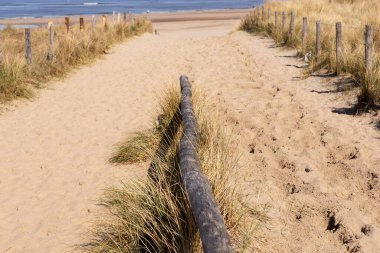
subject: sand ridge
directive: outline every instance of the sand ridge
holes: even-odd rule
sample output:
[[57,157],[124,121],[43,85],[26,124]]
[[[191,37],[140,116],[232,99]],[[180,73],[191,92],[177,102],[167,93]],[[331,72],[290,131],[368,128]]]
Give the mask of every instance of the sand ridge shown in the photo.
[[333,108],[346,106],[343,102],[338,102],[336,94],[311,92],[327,89],[320,78],[303,79],[299,68],[303,63],[294,58],[295,52],[274,48],[272,40],[251,36],[242,32],[232,32],[239,22],[235,20],[220,21],[208,21],[161,23],[154,25],[161,35],[157,36],[148,34],[115,47],[110,54],[91,66],[82,68],[63,81],[52,84],[49,89],[42,90],[35,101],[21,103],[19,107],[0,116],[0,203],[0,252],[68,252],[77,243],[81,243],[94,213],[98,210],[96,203],[104,188],[116,184],[122,179],[127,181],[145,172],[146,168],[112,166],[108,161],[114,146],[128,134],[147,126],[155,112],[156,94],[168,84],[177,84],[179,74],[187,74],[194,85],[202,88],[227,119],[224,124],[235,127],[234,141],[241,153],[241,167],[250,174],[246,179],[246,190],[253,195],[253,204],[269,205],[268,214],[271,220],[258,233],[255,245],[256,252],[375,252],[379,250],[380,188],[378,181],[380,160],[378,143],[379,133],[365,119],[332,112]]

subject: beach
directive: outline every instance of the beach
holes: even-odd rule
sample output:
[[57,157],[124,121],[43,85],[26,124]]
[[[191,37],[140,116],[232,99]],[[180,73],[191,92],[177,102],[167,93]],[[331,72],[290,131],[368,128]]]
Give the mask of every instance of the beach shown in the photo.
[[[169,12],[161,12],[153,13],[155,12],[135,14],[137,13],[128,13],[128,19],[139,18],[147,18],[151,20],[155,23],[163,22],[186,21],[214,20],[236,20],[241,18],[245,15],[248,14],[251,9],[231,9],[229,10],[220,10],[198,11]],[[0,25],[44,25],[51,21],[57,24],[62,24],[65,22],[64,17],[42,17],[40,18],[31,18],[9,19],[0,19]],[[72,23],[79,23],[79,18],[82,17],[77,15],[67,16],[70,17]],[[92,15],[84,15],[85,22],[92,22]],[[102,15],[95,15],[97,21],[101,22]],[[109,21],[112,21],[112,13],[107,15]],[[123,18],[123,13],[121,13],[121,18]],[[116,19],[117,17],[117,11],[116,13]]]
[[[62,80],[52,81],[31,100],[18,100],[7,106],[0,116],[0,203],[0,253],[37,252],[80,252],[77,246],[86,243],[94,221],[104,211],[98,203],[105,189],[146,176],[148,164],[124,165],[116,166],[108,162],[117,145],[131,134],[148,126],[157,114],[157,98],[165,87],[179,84],[179,75],[187,74],[193,86],[203,90],[214,107],[225,119],[224,124],[233,130],[230,137],[240,155],[240,167],[245,176],[244,190],[253,205],[263,207],[267,211],[268,221],[260,225],[254,240],[254,252],[346,252],[356,247],[367,253],[380,252],[380,186],[378,182],[380,161],[379,132],[372,124],[378,115],[353,116],[342,112],[347,106],[347,98],[336,92],[333,80],[315,76],[305,79],[301,69],[305,62],[297,58],[296,50],[279,48],[271,39],[238,31],[240,20],[249,9],[202,12],[170,13],[148,13],[159,35],[145,34],[113,47],[104,57],[89,65],[79,68]],[[27,20],[1,20],[0,24],[45,24],[49,19],[31,19]],[[331,228],[331,222],[341,228],[337,234]],[[367,235],[362,232],[365,227],[371,228]],[[64,20],[60,18],[52,21],[58,23]]]

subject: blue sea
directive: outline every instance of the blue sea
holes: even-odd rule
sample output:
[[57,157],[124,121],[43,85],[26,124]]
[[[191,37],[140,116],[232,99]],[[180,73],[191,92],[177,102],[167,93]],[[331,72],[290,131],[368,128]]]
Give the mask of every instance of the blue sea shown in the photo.
[[46,17],[72,15],[101,14],[112,13],[112,11],[123,12],[139,13],[147,11],[156,12],[172,12],[181,11],[200,10],[223,9],[232,9],[247,8],[261,4],[264,0],[98,0],[100,1],[92,0],[0,0],[0,19],[8,18],[31,17]]

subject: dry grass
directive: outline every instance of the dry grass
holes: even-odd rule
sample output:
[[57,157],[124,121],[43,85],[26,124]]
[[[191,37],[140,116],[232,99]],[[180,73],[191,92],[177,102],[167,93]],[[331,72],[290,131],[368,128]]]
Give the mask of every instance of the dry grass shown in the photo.
[[27,65],[25,58],[25,37],[23,29],[17,29],[7,28],[0,32],[0,103],[6,101],[19,97],[29,98],[33,95],[33,91],[44,83],[54,78],[63,76],[71,70],[79,65],[85,64],[90,62],[100,55],[104,54],[114,43],[123,41],[127,38],[152,30],[151,22],[147,20],[138,20],[134,24],[122,23],[111,26],[106,31],[100,23],[96,28],[93,34],[89,25],[84,32],[80,32],[78,25],[73,26],[68,35],[63,25],[55,27],[55,36],[53,52],[54,56],[53,61],[48,61],[47,57],[49,45],[47,27],[32,29],[32,57],[33,61],[31,65]]
[[[309,51],[314,57],[315,53],[315,42],[316,20],[322,21],[322,47],[323,52],[321,56],[318,60],[312,57],[310,65],[309,73],[320,70],[327,70],[334,73],[336,69],[335,34],[335,22],[342,22],[343,30],[342,34],[343,38],[342,47],[343,62],[341,66],[343,74],[350,74],[361,87],[361,93],[359,97],[359,103],[372,104],[380,101],[380,52],[379,48],[380,44],[380,2],[376,0],[291,0],[289,1],[268,1],[264,4],[266,10],[270,8],[272,12],[271,20],[269,26],[267,21],[255,25],[253,14],[245,18],[242,22],[241,29],[251,32],[262,32],[267,34],[274,38],[276,42],[289,46],[297,48],[302,55]],[[367,75],[366,74],[364,63],[364,32],[366,23],[374,26],[374,40],[373,71]],[[301,34],[302,26],[302,17],[308,17],[308,36],[306,48],[302,48]],[[274,26],[274,11],[287,13],[287,21],[284,31],[281,26],[282,18],[280,13],[278,20],[279,24],[278,28]],[[290,14],[293,10],[295,13],[295,37],[289,38],[289,26]]]
[[[178,89],[170,88],[161,99],[160,108],[163,119],[163,128],[155,126],[149,130],[143,131],[132,136],[119,147],[111,161],[121,163],[134,163],[140,161],[151,160],[151,165],[148,179],[126,184],[121,188],[108,190],[101,203],[107,207],[109,214],[106,220],[95,227],[93,240],[83,248],[88,252],[201,252],[201,245],[189,207],[189,203],[181,184],[178,156],[179,141],[182,134],[179,110],[180,95]],[[195,112],[199,127],[199,153],[203,172],[208,177],[217,201],[232,239],[236,252],[251,251],[253,234],[259,222],[267,219],[264,214],[252,208],[246,203],[241,186],[242,174],[238,170],[238,162],[227,133],[221,126],[221,122],[216,115],[209,115],[212,111],[204,101],[208,100],[199,92],[195,92],[193,99]]]

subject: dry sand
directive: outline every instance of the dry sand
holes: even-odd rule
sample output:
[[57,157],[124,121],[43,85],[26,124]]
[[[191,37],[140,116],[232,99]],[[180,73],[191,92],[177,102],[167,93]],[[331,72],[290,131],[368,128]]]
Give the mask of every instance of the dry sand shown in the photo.
[[257,233],[255,247],[257,252],[380,252],[380,169],[379,134],[369,116],[353,117],[336,108],[347,107],[345,94],[333,92],[334,86],[317,77],[304,80],[301,73],[302,62],[293,57],[296,52],[274,48],[272,40],[251,36],[243,32],[232,32],[238,23],[236,20],[159,23],[155,27],[160,32],[159,36],[147,34],[114,48],[111,53],[92,66],[82,68],[63,81],[51,84],[48,89],[42,90],[34,101],[19,101],[16,108],[0,115],[0,252],[67,252],[74,244],[81,243],[95,212],[99,209],[96,204],[104,188],[146,173],[146,169],[132,166],[116,167],[107,162],[115,145],[130,133],[147,126],[156,110],[156,94],[168,84],[178,84],[178,75],[186,73],[194,85],[202,88],[220,111],[225,114],[226,124],[235,128],[232,138],[240,150],[242,170],[248,172],[245,189],[252,194],[253,205],[268,206],[269,221]]

